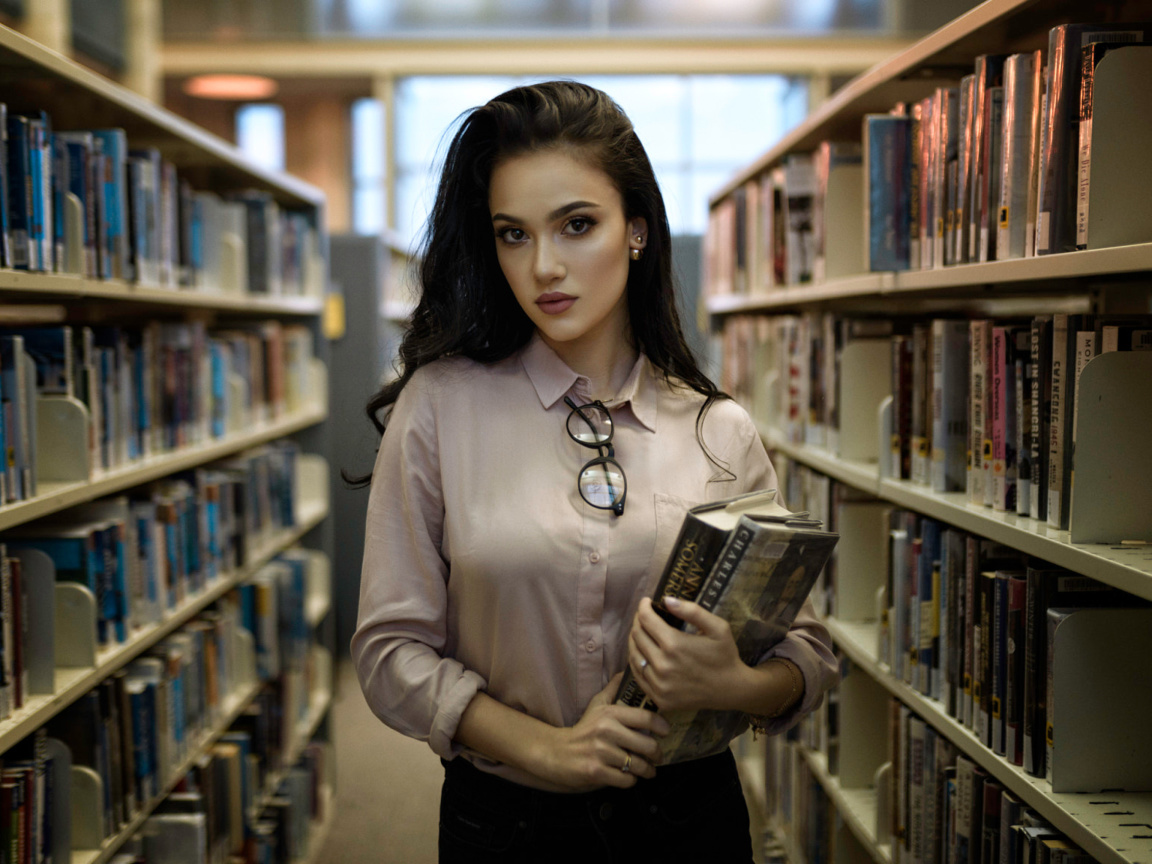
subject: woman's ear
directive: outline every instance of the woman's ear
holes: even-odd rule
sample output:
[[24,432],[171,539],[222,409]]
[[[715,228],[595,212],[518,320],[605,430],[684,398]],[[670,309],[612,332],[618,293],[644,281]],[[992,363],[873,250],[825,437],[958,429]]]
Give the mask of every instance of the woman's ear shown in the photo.
[[628,225],[629,235],[628,243],[630,249],[642,250],[646,247],[648,235],[648,226],[645,218],[641,217],[637,217],[630,220]]

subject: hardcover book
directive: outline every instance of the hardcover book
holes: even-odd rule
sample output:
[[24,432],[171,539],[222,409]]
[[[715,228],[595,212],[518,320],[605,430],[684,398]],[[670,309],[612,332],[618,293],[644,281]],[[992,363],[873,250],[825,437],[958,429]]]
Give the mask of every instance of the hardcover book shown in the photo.
[[[664,598],[673,597],[693,601],[729,622],[742,660],[751,666],[761,661],[771,647],[784,637],[839,538],[802,513],[791,513],[777,503],[774,489],[698,506],[688,512],[654,594],[654,608],[670,625],[684,630],[685,624],[665,609]],[[719,753],[748,723],[744,712],[701,710],[664,713],[673,730],[662,739],[665,765]],[[618,703],[659,711],[627,668],[614,700]]]

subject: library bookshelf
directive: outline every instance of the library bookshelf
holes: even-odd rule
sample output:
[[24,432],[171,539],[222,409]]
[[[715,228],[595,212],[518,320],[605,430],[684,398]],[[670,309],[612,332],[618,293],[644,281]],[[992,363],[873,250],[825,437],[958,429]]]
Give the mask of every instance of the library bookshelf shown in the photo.
[[[131,329],[146,321],[253,332],[260,327],[292,326],[308,332],[313,351],[295,371],[294,398],[288,408],[228,415],[223,431],[189,436],[142,456],[101,467],[80,459],[83,469],[64,480],[45,475],[32,494],[0,504],[0,538],[38,527],[72,508],[202,469],[284,441],[296,441],[290,527],[262,528],[245,535],[243,564],[220,570],[159,614],[155,622],[131,627],[125,639],[87,647],[90,664],[56,667],[51,692],[31,695],[0,724],[0,756],[8,767],[8,752],[97,688],[190,624],[288,550],[324,542],[330,519],[330,469],[324,457],[306,452],[317,448],[329,412],[327,350],[321,326],[327,268],[323,194],[306,182],[253,165],[228,143],[6,27],[0,26],[0,61],[5,69],[4,103],[9,115],[50,116],[53,130],[123,129],[128,145],[154,153],[189,189],[222,197],[254,191],[309,226],[308,245],[295,250],[296,287],[255,291],[247,280],[253,249],[238,235],[224,235],[230,257],[217,285],[181,278],[97,278],[77,272],[73,235],[66,232],[64,250],[40,270],[0,269],[0,330],[35,323]],[[71,849],[56,850],[58,860],[95,864],[111,860],[138,835],[155,810],[267,689],[258,675],[253,636],[239,627],[240,655],[230,658],[237,679],[207,722],[184,746],[177,764],[163,766],[165,781],[108,833],[103,827],[99,785],[71,784]],[[323,634],[332,624],[330,560],[324,551],[312,551],[304,616],[309,635],[307,708],[280,753],[284,770],[271,772],[252,797],[259,803],[275,799],[283,776],[316,736],[323,736],[332,692],[332,653]],[[331,819],[333,784],[330,769],[319,785],[323,817],[310,830],[306,860],[317,860]],[[85,448],[94,418],[87,404],[69,396],[77,447]],[[59,437],[40,454],[48,459],[58,454]],[[228,378],[224,388],[239,386]]]
[[[1045,521],[970,503],[968,492],[936,492],[928,485],[894,477],[887,446],[892,428],[891,398],[877,405],[874,413],[839,419],[841,440],[852,423],[875,431],[879,445],[863,458],[841,456],[833,440],[817,443],[787,427],[785,368],[761,346],[768,329],[757,325],[781,316],[905,317],[923,322],[936,317],[1020,318],[1049,314],[1152,313],[1152,241],[1029,257],[941,264],[926,268],[869,272],[865,261],[839,266],[831,277],[792,285],[770,274],[771,245],[743,284],[711,258],[715,250],[752,261],[752,245],[733,253],[722,245],[733,240],[718,220],[711,224],[703,305],[718,335],[731,324],[748,325],[738,354],[726,343],[715,350],[732,373],[727,386],[748,405],[767,448],[786,466],[800,466],[894,510],[903,510],[1113,587],[1140,601],[1152,600],[1152,545],[1074,542],[1071,530],[1054,528]],[[848,83],[795,129],[715,193],[710,200],[713,215],[774,173],[781,177],[790,156],[815,152],[822,141],[862,143],[864,115],[887,114],[899,103],[911,105],[971,73],[976,56],[1048,50],[1050,29],[1071,22],[1111,23],[1152,20],[1152,4],[1018,0],[989,0]],[[908,684],[881,659],[880,605],[872,609],[836,610],[825,619],[834,642],[871,700],[895,699],[1019,801],[1101,864],[1146,864],[1152,860],[1152,791],[1054,792],[1048,780],[1031,775],[989,747],[941,701]],[[821,787],[856,844],[847,858],[886,864],[903,860],[891,836],[891,777],[878,770],[875,781],[844,786],[831,759],[803,732],[800,743],[789,745],[788,773],[803,765],[804,776]],[[1110,497],[1123,500],[1132,490],[1152,482],[1140,469],[1116,480]],[[790,858],[803,862],[805,837],[789,836],[788,824],[779,824]],[[883,730],[873,742],[875,767],[883,770],[886,746]],[[840,702],[840,731],[854,721],[853,706]],[[831,257],[837,240],[830,222],[824,242]],[[858,220],[836,230],[865,233],[863,215]],[[785,815],[770,791],[769,817]],[[836,582],[853,577],[840,565]],[[769,756],[769,769],[779,765],[779,753]],[[789,806],[796,807],[797,789],[792,786]]]

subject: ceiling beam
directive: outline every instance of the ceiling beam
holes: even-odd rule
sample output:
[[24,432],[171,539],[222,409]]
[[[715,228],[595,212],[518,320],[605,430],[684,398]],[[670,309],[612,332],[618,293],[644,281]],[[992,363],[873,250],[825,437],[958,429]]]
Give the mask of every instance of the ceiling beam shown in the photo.
[[720,40],[595,38],[519,39],[464,41],[413,41],[332,40],[285,43],[176,42],[162,45],[160,64],[165,76],[184,76],[209,72],[244,72],[274,76],[347,76],[472,75],[601,74],[854,74],[885,60],[907,47],[910,42],[886,37],[831,37],[809,38]]

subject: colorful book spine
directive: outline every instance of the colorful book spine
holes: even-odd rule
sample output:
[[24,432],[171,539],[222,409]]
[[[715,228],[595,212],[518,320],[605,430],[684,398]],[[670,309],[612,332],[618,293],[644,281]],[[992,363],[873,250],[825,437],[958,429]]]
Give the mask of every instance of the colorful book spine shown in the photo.
[[874,114],[865,116],[864,140],[865,144],[864,158],[866,189],[865,229],[867,240],[868,269],[875,272],[908,270],[910,257],[909,243],[910,138],[910,122],[909,118]]

